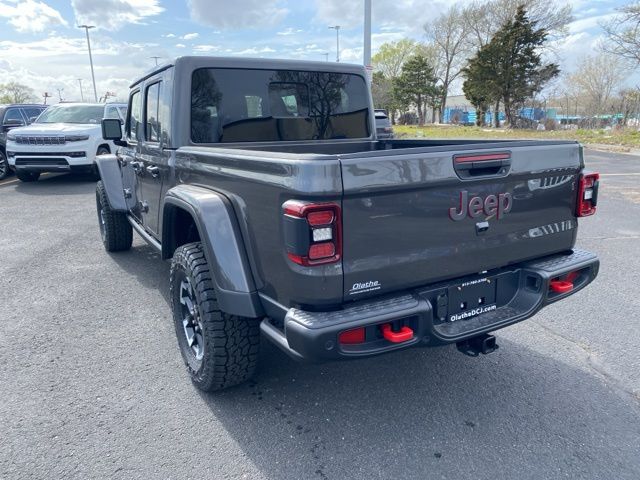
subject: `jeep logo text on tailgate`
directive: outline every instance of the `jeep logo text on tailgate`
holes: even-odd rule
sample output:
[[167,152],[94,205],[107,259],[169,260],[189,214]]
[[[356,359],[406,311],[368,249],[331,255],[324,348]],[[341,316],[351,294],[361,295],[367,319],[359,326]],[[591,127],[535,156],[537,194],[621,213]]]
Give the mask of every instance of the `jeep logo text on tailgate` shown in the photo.
[[452,220],[457,221],[461,220],[467,216],[470,218],[476,218],[482,215],[489,217],[495,215],[496,219],[499,219],[511,210],[513,203],[513,199],[511,193],[501,193],[497,195],[490,195],[483,199],[477,195],[469,199],[469,194],[466,190],[460,192],[459,203],[458,207],[451,207],[449,210],[449,215]]

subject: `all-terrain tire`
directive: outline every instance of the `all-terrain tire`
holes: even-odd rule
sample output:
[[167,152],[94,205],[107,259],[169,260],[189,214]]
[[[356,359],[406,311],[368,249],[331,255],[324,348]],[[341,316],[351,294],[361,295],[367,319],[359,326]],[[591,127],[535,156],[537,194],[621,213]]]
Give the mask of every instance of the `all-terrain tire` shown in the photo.
[[23,182],[34,182],[38,180],[40,176],[40,172],[34,172],[17,170],[16,175],[19,180]]
[[96,188],[96,199],[97,213],[103,245],[107,251],[112,252],[129,250],[132,244],[133,236],[132,226],[127,219],[125,213],[112,210],[108,202],[105,188],[102,182],[98,181]]
[[[259,320],[230,315],[220,310],[210,272],[201,243],[196,242],[181,246],[174,252],[170,272],[170,294],[173,317],[180,350],[193,383],[201,390],[211,392],[224,389],[241,383],[251,378],[256,368],[260,339]],[[188,327],[197,340],[190,345]]]
[[6,156],[2,150],[0,150],[0,180],[1,180],[7,177],[10,173],[9,165]]

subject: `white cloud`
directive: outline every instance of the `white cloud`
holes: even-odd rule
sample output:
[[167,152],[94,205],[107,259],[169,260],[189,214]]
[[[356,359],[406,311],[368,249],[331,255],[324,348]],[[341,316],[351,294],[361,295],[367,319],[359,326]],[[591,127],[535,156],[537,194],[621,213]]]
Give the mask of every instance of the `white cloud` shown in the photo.
[[278,24],[288,15],[288,10],[283,7],[281,0],[235,0],[231,2],[204,0],[188,0],[189,7],[192,20],[203,24],[225,29],[242,28],[267,28]]
[[195,39],[199,37],[199,34],[197,33],[189,33],[180,37],[181,39],[186,40],[190,40]]
[[163,35],[163,37],[168,38],[175,38],[176,36],[176,35],[172,33],[168,33],[170,34]]
[[64,19],[58,11],[43,2],[32,0],[25,0],[21,1],[0,1],[0,17],[10,18],[9,22],[19,33],[38,33],[59,25],[67,26],[68,22]]
[[255,55],[267,53],[273,53],[277,51],[267,46],[259,49],[254,47],[234,52],[233,51],[234,55]]
[[119,30],[127,24],[141,24],[144,19],[157,15],[163,12],[164,8],[159,5],[159,0],[71,0],[72,6],[79,24],[92,24],[99,28],[110,30]]
[[275,34],[282,36],[288,36],[303,32],[303,30],[301,29],[295,29],[291,27],[289,27],[281,31],[280,31]]
[[187,46],[184,44],[179,43],[174,46],[177,48],[184,48]]
[[570,33],[577,33],[582,32],[596,28],[602,23],[613,18],[615,16],[614,12],[609,14],[599,15],[583,18],[575,21],[569,24],[569,29]]
[[[373,2],[372,11],[373,24],[380,29],[397,29],[410,36],[422,36],[424,24],[449,8],[452,4],[463,3],[469,0],[436,0],[429,2],[427,7],[424,0],[377,0]],[[315,0],[316,10],[316,21],[322,24],[331,25],[339,25],[345,29],[362,27],[364,14],[362,1],[328,0]]]
[[[2,56],[0,63],[0,78],[14,78],[34,89],[39,98],[46,91],[54,94],[57,101],[57,88],[64,88],[64,99],[69,100],[80,100],[80,93],[77,79],[82,78],[85,99],[93,100],[93,92],[86,43],[83,35],[72,38],[53,36],[30,42],[19,42],[11,40],[0,40],[0,49]],[[116,92],[121,100],[126,99],[131,81],[149,68],[153,64],[149,57],[149,49],[155,44],[146,42],[134,43],[110,39],[97,34],[92,40],[92,49],[98,97],[106,91]],[[153,47],[154,54],[167,58],[173,57],[172,53]]]
[[208,53],[217,51],[221,50],[219,46],[209,45],[197,45],[193,47],[193,51],[197,53]]

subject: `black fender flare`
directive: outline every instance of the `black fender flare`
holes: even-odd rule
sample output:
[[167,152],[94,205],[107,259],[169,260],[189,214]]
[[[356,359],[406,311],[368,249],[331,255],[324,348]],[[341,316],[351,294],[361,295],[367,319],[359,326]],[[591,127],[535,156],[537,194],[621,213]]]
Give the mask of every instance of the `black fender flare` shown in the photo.
[[162,259],[169,259],[174,253],[165,247],[170,245],[171,208],[181,208],[191,215],[196,225],[211,273],[220,309],[229,314],[252,318],[258,318],[264,316],[262,307],[250,267],[238,222],[231,204],[223,194],[206,188],[183,184],[169,189],[164,197],[162,207]]
[[107,199],[112,210],[116,211],[125,212],[129,210],[125,199],[121,171],[116,154],[97,156],[95,161],[100,174],[101,180],[105,188]]

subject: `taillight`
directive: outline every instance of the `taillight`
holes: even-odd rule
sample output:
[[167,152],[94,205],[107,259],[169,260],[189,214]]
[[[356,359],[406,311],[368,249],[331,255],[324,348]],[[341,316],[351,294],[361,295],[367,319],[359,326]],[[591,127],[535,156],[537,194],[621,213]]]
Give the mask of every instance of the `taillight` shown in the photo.
[[340,205],[333,203],[311,203],[295,200],[289,200],[283,204],[284,222],[284,234],[285,246],[288,258],[296,264],[307,266],[321,265],[338,262],[341,257],[341,214]]
[[596,211],[598,193],[599,183],[599,173],[584,173],[580,175],[578,186],[578,194],[576,212],[577,217],[583,217],[593,215]]

